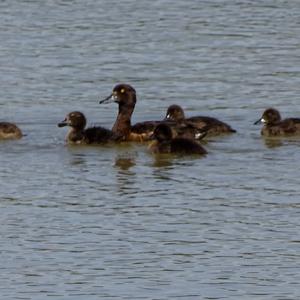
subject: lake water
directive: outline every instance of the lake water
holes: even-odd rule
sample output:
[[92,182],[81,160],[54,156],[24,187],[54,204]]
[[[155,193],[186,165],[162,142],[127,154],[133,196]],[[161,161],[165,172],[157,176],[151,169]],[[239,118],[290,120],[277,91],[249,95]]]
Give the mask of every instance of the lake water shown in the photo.
[[[226,0],[193,1],[145,0],[25,1],[9,0],[0,2],[0,62],[1,82],[0,119],[17,123],[26,135],[22,140],[0,142],[0,224],[0,298],[5,299],[185,299],[300,299],[300,139],[264,140],[260,135],[260,126],[253,125],[266,107],[277,107],[284,117],[300,115],[300,2],[279,0],[248,1]],[[131,83],[137,91],[138,100],[132,122],[163,118],[167,107],[173,103],[182,104],[188,116],[200,114],[218,117],[237,130],[238,134],[210,139],[204,146],[210,154],[200,159],[189,157],[155,157],[148,152],[146,145],[132,144],[97,147],[67,147],[64,140],[67,131],[56,126],[70,111],[79,110],[85,113],[90,123],[111,127],[116,117],[117,105],[98,105],[99,100],[110,94],[113,86],[120,82]]]

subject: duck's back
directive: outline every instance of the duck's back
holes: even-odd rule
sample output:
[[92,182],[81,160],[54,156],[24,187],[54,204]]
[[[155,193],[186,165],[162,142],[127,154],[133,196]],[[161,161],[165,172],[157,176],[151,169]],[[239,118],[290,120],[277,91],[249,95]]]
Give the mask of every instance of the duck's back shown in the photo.
[[266,136],[273,137],[300,135],[300,118],[287,118],[273,125],[266,125],[262,128],[261,133],[262,135]]
[[[153,132],[157,125],[162,124],[167,124],[171,129],[174,137],[180,137],[194,139],[201,139],[206,135],[206,131],[196,126],[191,122],[177,122],[169,120],[163,120],[161,121],[149,121],[137,123],[131,127],[131,136],[133,137],[140,136],[140,139],[146,141],[150,139]],[[136,137],[135,140],[139,140]]]
[[171,153],[171,142],[169,141],[157,142],[159,141],[153,141],[149,146],[151,152],[158,154],[166,154]]
[[232,130],[231,126],[215,118],[206,116],[196,116],[188,118],[186,120],[191,123],[195,126],[200,129],[204,129],[206,130],[208,135],[216,135],[226,133],[233,133],[237,131],[233,129]]
[[22,132],[18,126],[12,123],[6,122],[0,122],[0,139],[18,139],[22,137]]
[[88,144],[97,144],[106,143],[110,141],[116,141],[117,139],[112,131],[108,129],[101,127],[97,127],[99,126],[95,127],[91,127],[84,130],[84,134],[85,142]]
[[161,142],[155,141],[149,147],[152,152],[158,154],[184,154],[189,155],[196,154],[200,155],[207,154],[207,151],[197,142],[193,140],[184,138],[175,138],[169,141],[165,141]]
[[131,126],[131,132],[138,134],[151,133],[152,133],[155,128],[161,121],[147,121],[143,122],[140,122],[135,124]]
[[197,142],[193,140],[185,138],[181,138],[180,137],[172,139],[170,146],[170,149],[171,153],[188,154],[200,154],[202,155],[207,153],[207,151]]

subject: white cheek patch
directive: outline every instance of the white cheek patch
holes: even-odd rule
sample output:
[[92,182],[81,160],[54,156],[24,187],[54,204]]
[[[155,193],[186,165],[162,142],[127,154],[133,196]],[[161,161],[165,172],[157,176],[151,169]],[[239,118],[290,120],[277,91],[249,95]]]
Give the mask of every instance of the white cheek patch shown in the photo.
[[202,135],[201,133],[196,133],[195,135],[195,139],[200,139]]
[[112,94],[112,98],[114,101],[118,100],[118,96],[114,94],[113,96]]
[[170,119],[171,117],[170,113],[169,115],[168,113],[166,116],[167,119]]
[[266,123],[266,121],[263,117],[261,120],[262,123]]

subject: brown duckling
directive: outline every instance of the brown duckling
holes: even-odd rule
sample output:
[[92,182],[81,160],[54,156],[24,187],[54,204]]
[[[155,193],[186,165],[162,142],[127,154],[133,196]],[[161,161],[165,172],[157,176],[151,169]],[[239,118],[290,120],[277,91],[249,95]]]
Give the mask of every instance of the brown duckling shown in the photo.
[[253,124],[264,123],[264,125],[262,129],[261,130],[261,135],[269,137],[278,137],[293,136],[300,135],[300,118],[290,118],[282,119],[280,114],[279,111],[273,108],[269,108],[264,111],[264,112],[261,118]]
[[186,123],[171,121],[173,120],[164,120],[166,119],[159,121],[149,121],[141,122],[137,123],[131,127],[131,132],[139,134],[141,133],[150,140],[155,128],[160,124],[164,124],[168,125],[171,129],[172,131],[173,137],[180,137],[194,139],[199,140],[203,139],[206,135],[207,133],[206,128],[198,128],[192,124],[190,123],[184,122]]
[[23,135],[21,129],[16,125],[12,123],[6,122],[0,122],[0,140],[7,139],[20,139]]
[[217,119],[212,117],[202,116],[196,116],[188,118],[185,118],[185,115],[183,109],[178,105],[171,105],[168,109],[166,115],[166,120],[172,120],[178,123],[185,124],[190,124],[194,126],[199,129],[204,129],[207,133],[208,136],[215,136],[228,133],[233,133],[237,131],[233,129],[229,125]]
[[67,144],[99,144],[106,143],[112,141],[116,141],[117,139],[111,130],[101,127],[92,127],[85,129],[86,123],[86,119],[83,113],[76,111],[68,113],[66,117],[62,122],[58,123],[58,127],[62,127],[67,126],[71,127],[71,128],[66,137]]
[[158,125],[155,129],[153,133],[153,137],[155,140],[149,147],[153,153],[161,153],[188,154],[186,155],[193,154],[198,154],[202,155],[207,154],[207,151],[196,141],[192,139],[184,138],[177,137],[173,138],[172,130],[167,124],[163,123]]

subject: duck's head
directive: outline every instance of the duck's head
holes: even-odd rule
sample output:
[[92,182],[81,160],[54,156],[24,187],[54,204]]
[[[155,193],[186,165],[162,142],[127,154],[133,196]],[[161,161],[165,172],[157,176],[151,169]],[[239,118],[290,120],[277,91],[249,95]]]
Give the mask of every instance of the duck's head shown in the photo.
[[152,138],[157,140],[158,142],[169,141],[171,140],[173,136],[171,128],[166,124],[160,124],[156,126],[152,135]]
[[75,111],[68,113],[65,118],[62,122],[58,123],[58,127],[70,126],[71,127],[80,130],[84,129],[84,128],[86,125],[86,119],[83,113],[82,113],[78,111]]
[[269,108],[265,110],[261,118],[254,123],[255,124],[264,123],[267,125],[272,125],[277,123],[280,122],[281,118],[279,111],[273,108]]
[[113,89],[112,93],[107,97],[99,102],[100,104],[104,103],[115,102],[119,104],[119,105],[134,106],[136,102],[136,92],[134,88],[131,85],[127,84],[117,84]]
[[180,121],[184,119],[185,117],[183,109],[178,105],[175,104],[168,107],[166,115],[165,120]]

